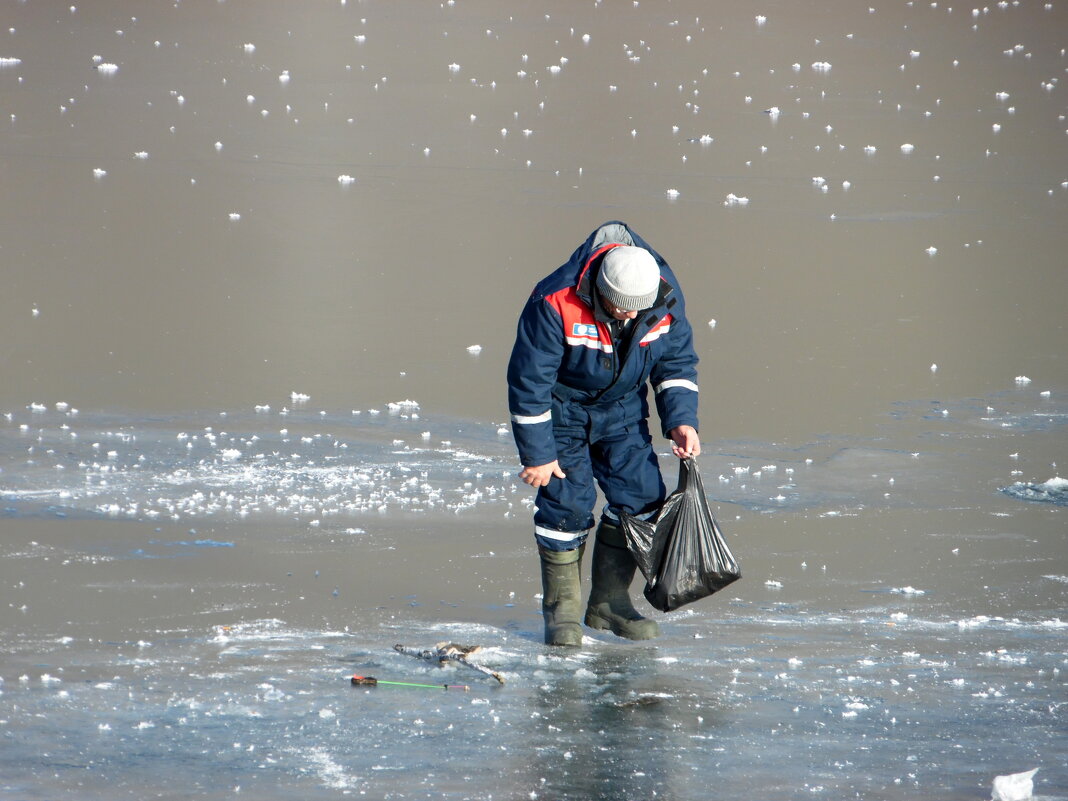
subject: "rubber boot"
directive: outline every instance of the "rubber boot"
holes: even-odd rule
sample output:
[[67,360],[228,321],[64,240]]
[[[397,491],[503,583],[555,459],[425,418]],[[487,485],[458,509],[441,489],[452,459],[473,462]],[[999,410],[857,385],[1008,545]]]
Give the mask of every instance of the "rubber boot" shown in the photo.
[[585,624],[596,630],[610,630],[618,636],[633,640],[647,640],[659,635],[659,627],[655,621],[645,618],[635,609],[631,601],[629,589],[636,569],[636,563],[627,546],[625,536],[618,524],[602,519],[597,531],[592,564],[592,587],[585,615]]
[[580,566],[585,545],[569,551],[551,551],[539,547],[543,593],[544,640],[547,645],[562,646],[580,646],[582,641],[582,628],[580,623],[581,605]]

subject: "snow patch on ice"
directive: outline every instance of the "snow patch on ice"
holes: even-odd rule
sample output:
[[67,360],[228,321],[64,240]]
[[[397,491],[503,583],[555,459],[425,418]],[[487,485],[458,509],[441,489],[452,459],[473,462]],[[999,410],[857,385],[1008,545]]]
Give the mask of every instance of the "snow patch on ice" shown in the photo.
[[1037,768],[1024,772],[998,776],[993,780],[992,793],[992,801],[1025,801],[1032,798],[1033,788],[1033,778],[1039,769]]

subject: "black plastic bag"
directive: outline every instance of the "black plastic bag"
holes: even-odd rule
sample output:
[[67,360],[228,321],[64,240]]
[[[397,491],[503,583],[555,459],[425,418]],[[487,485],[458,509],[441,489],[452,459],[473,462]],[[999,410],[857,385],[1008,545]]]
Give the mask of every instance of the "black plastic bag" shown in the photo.
[[712,594],[741,577],[740,570],[709,508],[695,459],[689,458],[681,461],[678,487],[666,500],[655,516],[646,522],[623,512],[620,517],[629,548],[646,580],[644,595],[651,605],[661,611],[668,612]]

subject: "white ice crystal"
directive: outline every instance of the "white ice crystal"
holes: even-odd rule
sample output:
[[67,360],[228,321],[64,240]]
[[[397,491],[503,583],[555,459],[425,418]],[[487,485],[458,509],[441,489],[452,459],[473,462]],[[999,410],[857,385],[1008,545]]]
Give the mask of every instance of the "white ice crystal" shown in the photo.
[[1024,772],[999,776],[993,780],[992,795],[992,801],[1025,801],[1032,798],[1033,788],[1033,778],[1038,768]]

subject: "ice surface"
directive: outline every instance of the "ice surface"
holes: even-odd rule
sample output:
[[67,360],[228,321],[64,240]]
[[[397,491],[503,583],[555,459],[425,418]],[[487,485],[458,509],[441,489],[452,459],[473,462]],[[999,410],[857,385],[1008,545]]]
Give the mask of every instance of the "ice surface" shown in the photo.
[[[307,425],[286,409],[274,415],[267,404],[256,408],[253,419],[227,415],[230,431],[220,432],[203,425],[177,431],[125,426],[124,431],[99,431],[100,422],[89,416],[77,419],[92,433],[82,438],[72,437],[71,416],[54,433],[65,455],[41,453],[47,458],[74,459],[71,470],[56,471],[55,466],[33,461],[21,479],[3,468],[7,459],[0,458],[0,488],[8,504],[20,500],[35,506],[52,502],[68,510],[63,514],[86,514],[140,520],[229,517],[252,518],[295,514],[304,520],[341,518],[368,513],[465,510],[488,505],[507,507],[515,482],[500,483],[501,468],[486,469],[511,449],[497,433],[497,425],[487,424],[478,438],[456,436],[455,423],[446,423],[439,431],[449,434],[433,447],[428,430],[410,427],[434,422],[421,419],[417,400],[406,399],[385,404],[389,416],[372,413],[365,423],[361,417],[346,416],[344,426],[324,412],[313,418],[328,429],[295,437],[288,427],[270,430],[272,421],[284,417],[296,425]],[[38,417],[47,413],[48,406],[34,403],[28,412]],[[296,406],[305,405],[307,396],[296,391],[290,396]],[[4,449],[4,429],[0,429],[0,457]]]
[[[110,769],[135,770],[137,758],[153,758],[155,781],[170,780],[195,756],[202,779],[217,787],[239,772],[248,792],[308,781],[303,796],[324,797],[333,792],[414,798],[430,794],[397,782],[398,772],[462,775],[472,786],[538,787],[538,796],[577,798],[575,789],[596,790],[599,778],[587,776],[596,756],[611,759],[609,775],[627,763],[629,789],[665,787],[682,770],[688,779],[671,796],[689,801],[704,797],[709,782],[751,783],[751,762],[804,753],[818,765],[795,767],[793,776],[842,796],[881,797],[895,785],[886,765],[910,765],[916,744],[909,727],[951,727],[952,741],[924,752],[929,771],[908,782],[927,796],[950,797],[950,788],[975,771],[975,754],[988,766],[989,726],[1008,726],[1052,749],[1034,720],[1056,682],[1038,677],[1056,664],[1047,653],[1028,675],[1040,685],[1027,691],[1013,682],[1018,665],[976,657],[992,634],[975,630],[946,643],[945,634],[899,618],[893,628],[877,615],[763,610],[745,603],[718,607],[712,621],[708,614],[677,614],[663,618],[664,634],[652,650],[614,641],[606,635],[586,636],[582,649],[564,653],[542,646],[535,602],[508,629],[451,619],[432,624],[402,615],[350,629],[298,626],[280,617],[240,620],[223,610],[216,625],[159,633],[149,648],[136,642],[89,645],[80,663],[107,680],[54,682],[55,669],[35,667],[22,683],[0,695],[0,715],[10,727],[35,714],[52,717],[53,744],[46,751],[34,735],[12,741],[5,756],[17,775],[68,754],[95,750],[101,735],[117,738],[131,762],[111,761]],[[393,651],[397,641],[425,648],[441,641],[482,644],[477,662],[506,675],[504,687],[455,662],[441,667]],[[354,688],[348,681],[353,673],[422,684],[466,683],[467,694],[403,687]],[[29,640],[16,646],[39,665],[61,660],[60,644]],[[204,736],[225,745],[209,759],[203,753]],[[471,759],[492,743],[497,760]],[[1013,641],[1022,646],[1035,636],[1030,628]],[[822,766],[848,762],[848,770],[825,771]],[[1011,629],[992,636],[1013,638]]]
[[[193,797],[484,797],[501,792],[537,798],[707,798],[709,787],[775,800],[814,795],[821,798],[979,798],[988,778],[1008,768],[1046,763],[1063,776],[1063,605],[1019,602],[1067,587],[1060,564],[1033,562],[1038,538],[1024,521],[1058,519],[1061,480],[1032,441],[1063,441],[1063,396],[1057,377],[1029,349],[1013,371],[1030,370],[1055,393],[1042,401],[1018,387],[1011,400],[940,397],[952,377],[997,359],[1000,337],[950,327],[918,341],[942,285],[966,289],[980,317],[1009,329],[1029,275],[1004,294],[1006,316],[983,314],[984,264],[1025,252],[1044,220],[1022,198],[1068,177],[1037,171],[1020,153],[1064,141],[1059,81],[1025,70],[1029,48],[1039,61],[1041,8],[1005,2],[971,14],[942,4],[894,4],[804,16],[785,4],[707,18],[595,2],[582,23],[580,8],[528,15],[481,4],[473,21],[460,3],[433,4],[431,25],[446,45],[393,48],[396,13],[366,3],[323,4],[296,23],[264,26],[233,4],[158,4],[170,16],[143,22],[80,15],[70,66],[58,53],[6,71],[13,135],[34,151],[35,174],[68,125],[80,149],[71,159],[61,155],[53,169],[101,164],[144,147],[154,158],[88,188],[103,196],[74,206],[90,231],[108,211],[115,241],[82,247],[75,226],[46,249],[48,259],[63,264],[63,241],[79,242],[79,254],[111,254],[125,215],[116,214],[115,197],[138,198],[144,188],[176,186],[159,195],[164,205],[193,190],[213,229],[249,190],[263,196],[246,223],[225,233],[235,253],[267,254],[263,274],[285,281],[270,251],[299,251],[301,230],[318,242],[365,223],[358,202],[406,207],[405,191],[432,210],[433,175],[462,190],[452,213],[499,195],[486,175],[506,175],[520,193],[518,207],[544,223],[539,208],[633,212],[638,196],[663,205],[665,183],[687,201],[670,206],[681,227],[694,207],[731,217],[740,251],[769,246],[771,260],[729,262],[766,298],[791,294],[793,271],[776,272],[772,239],[792,240],[791,216],[826,225],[825,198],[806,185],[817,172],[837,186],[843,174],[857,180],[838,210],[851,245],[866,242],[874,225],[852,226],[846,204],[864,214],[934,214],[918,230],[894,216],[877,218],[901,234],[902,271],[880,284],[896,304],[885,331],[886,352],[870,354],[886,386],[894,386],[897,357],[939,403],[907,402],[886,412],[887,431],[826,436],[815,443],[715,441],[720,414],[731,415],[713,396],[704,464],[722,479],[706,483],[726,522],[739,517],[761,535],[747,540],[750,582],[723,600],[664,619],[665,637],[653,645],[596,635],[573,657],[547,652],[540,644],[537,604],[521,592],[510,611],[492,608],[526,573],[530,494],[515,488],[509,429],[489,416],[472,423],[428,415],[416,423],[410,406],[344,414],[297,408],[298,399],[258,389],[235,401],[222,431],[217,410],[183,412],[176,420],[98,411],[76,420],[54,413],[56,396],[92,406],[41,366],[41,403],[0,417],[2,556],[15,565],[5,589],[3,729],[8,736],[0,760],[8,792],[39,783],[41,796],[136,797],[147,774],[156,787],[181,786]],[[111,541],[83,518],[116,531],[196,518],[198,528],[228,524],[251,540],[277,519],[295,534],[272,545],[295,564],[332,536],[357,546],[342,558],[378,561],[380,519],[449,519],[487,509],[496,522],[513,510],[508,530],[489,525],[480,553],[497,550],[496,572],[456,572],[461,609],[422,594],[357,619],[348,608],[310,614],[281,581],[267,588],[250,583],[180,622],[168,616],[135,623],[120,637],[88,639],[61,622],[57,631],[18,622],[31,619],[36,607],[19,563],[37,559],[42,583],[70,588],[85,579],[94,607],[148,583],[148,556],[137,558],[129,585],[78,571],[127,555],[105,552]],[[352,668],[418,679],[449,673],[389,653],[395,639],[480,641],[510,678],[507,692],[459,699],[353,690],[343,681]],[[73,359],[99,349],[46,328],[68,316],[72,330],[89,318],[51,297],[12,296],[18,326],[34,327],[8,361],[36,365],[48,350],[69,349]],[[723,332],[701,327],[694,339],[729,349],[746,342],[746,319],[687,294],[693,319],[724,319]],[[817,371],[829,352],[788,320],[753,328]],[[614,121],[592,153],[561,146],[561,123],[596,107]],[[160,539],[158,553],[185,546],[190,561],[241,553],[230,538],[180,534]],[[882,546],[875,534],[903,522],[898,549],[858,576],[844,569],[845,553],[859,543],[864,557]],[[62,75],[63,125],[20,98],[52,72]],[[981,186],[992,181],[1021,203],[1019,238],[982,203]],[[938,235],[943,256],[920,294],[912,293],[907,266]],[[945,155],[931,183],[928,157],[889,159],[891,176],[863,157],[915,141],[918,151]],[[191,5],[210,9],[241,26],[190,39]],[[129,348],[115,349],[114,394],[151,379],[128,365]],[[612,50],[616,64],[584,96],[567,84]],[[843,332],[855,310],[845,287],[828,285],[826,309],[843,314]],[[988,255],[973,247],[961,271],[955,243],[990,225]],[[44,535],[66,514],[82,542],[66,549]],[[106,129],[122,134],[91,150],[93,118],[107,119]],[[329,179],[360,170],[360,192],[337,192]],[[402,571],[398,583],[422,593],[429,570]],[[974,345],[975,366],[943,348],[957,338]],[[125,97],[146,126],[105,113]],[[103,58],[83,63],[91,45],[125,73],[103,80]],[[783,395],[784,418],[803,417],[807,398]],[[975,595],[953,597],[954,571],[968,571]],[[666,96],[667,125],[636,113]],[[828,395],[865,381],[862,371],[843,371]],[[774,396],[774,382],[742,383],[741,395]],[[292,250],[256,236],[277,221]],[[328,395],[314,374],[297,373],[322,404]],[[249,340],[248,358],[272,357],[273,344]],[[975,160],[976,137],[1004,152]],[[477,24],[478,47],[462,47],[464,25]],[[266,596],[274,624],[247,610]],[[1019,106],[1018,125],[1007,124],[1009,93]],[[25,317],[32,300],[48,313],[35,322]],[[184,597],[202,598],[211,587],[180,587]],[[300,226],[302,204],[323,228]],[[209,203],[213,185],[225,182],[222,205]],[[934,554],[944,583],[918,558]],[[159,103],[179,75],[184,93]],[[759,209],[738,210],[760,186]],[[856,25],[856,45],[834,43]],[[936,357],[945,369],[935,376],[922,369]],[[461,148],[447,126],[463,127]]]

